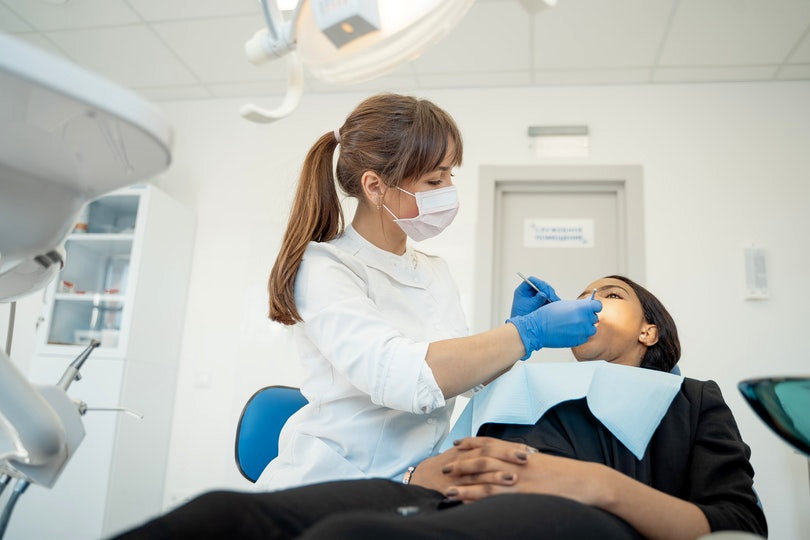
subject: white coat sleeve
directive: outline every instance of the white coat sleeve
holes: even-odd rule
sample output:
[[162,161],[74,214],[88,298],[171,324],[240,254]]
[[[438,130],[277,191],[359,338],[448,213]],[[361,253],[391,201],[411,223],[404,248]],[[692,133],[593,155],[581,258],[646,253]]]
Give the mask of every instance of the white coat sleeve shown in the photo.
[[306,335],[330,363],[356,387],[369,395],[372,402],[378,405],[424,415],[446,404],[442,394],[432,376],[425,377],[423,369],[429,343],[415,341],[406,337],[384,317],[368,295],[366,266],[349,260],[331,246],[318,244],[309,246],[298,271],[295,287],[296,306],[303,320],[303,329]]

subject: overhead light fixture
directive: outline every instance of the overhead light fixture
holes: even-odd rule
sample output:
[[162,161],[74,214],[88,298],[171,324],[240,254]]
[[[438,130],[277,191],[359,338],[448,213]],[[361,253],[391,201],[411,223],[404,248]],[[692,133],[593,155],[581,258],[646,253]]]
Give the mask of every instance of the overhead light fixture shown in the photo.
[[289,11],[289,12],[293,11],[298,3],[298,0],[278,0],[278,6],[281,11]]
[[413,59],[448,33],[471,7],[473,0],[300,0],[296,5],[289,20],[285,21],[276,0],[260,0],[267,27],[260,30],[245,44],[245,53],[250,61],[256,64],[287,56],[288,60],[288,90],[280,106],[270,111],[252,104],[242,106],[241,116],[256,122],[272,122],[289,114],[298,105],[303,87],[303,65],[312,76],[329,82],[340,83],[360,82],[380,76]]
[[529,126],[528,135],[531,141],[530,145],[538,156],[543,157],[585,157],[589,155],[589,131],[588,126],[582,125],[558,126]]
[[533,14],[545,9],[550,8],[556,6],[558,0],[519,0],[519,2],[524,8],[528,12]]

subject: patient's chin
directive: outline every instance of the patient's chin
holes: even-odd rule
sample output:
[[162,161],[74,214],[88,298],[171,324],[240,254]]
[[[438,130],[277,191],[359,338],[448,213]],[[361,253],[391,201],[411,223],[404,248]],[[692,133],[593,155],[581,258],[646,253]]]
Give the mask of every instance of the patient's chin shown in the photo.
[[571,348],[573,355],[578,362],[592,360],[596,359],[595,358],[593,351],[589,350],[588,343]]
[[577,361],[595,360],[600,358],[602,354],[602,346],[599,344],[603,341],[600,334],[596,333],[588,338],[586,342],[570,349]]

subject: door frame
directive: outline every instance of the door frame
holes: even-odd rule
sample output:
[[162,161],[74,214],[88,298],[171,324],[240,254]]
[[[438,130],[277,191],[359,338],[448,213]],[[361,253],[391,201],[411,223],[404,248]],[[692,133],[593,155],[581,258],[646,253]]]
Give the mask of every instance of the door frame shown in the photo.
[[641,283],[645,283],[644,226],[643,197],[642,187],[644,170],[638,165],[541,165],[513,166],[483,165],[479,168],[479,183],[477,236],[473,282],[475,288],[474,333],[492,328],[491,319],[494,284],[494,259],[500,254],[494,240],[500,236],[496,230],[500,223],[498,213],[502,192],[529,188],[533,191],[554,193],[582,191],[615,193],[618,211],[617,221],[619,232],[624,238],[625,252],[619,254],[620,265],[629,276]]

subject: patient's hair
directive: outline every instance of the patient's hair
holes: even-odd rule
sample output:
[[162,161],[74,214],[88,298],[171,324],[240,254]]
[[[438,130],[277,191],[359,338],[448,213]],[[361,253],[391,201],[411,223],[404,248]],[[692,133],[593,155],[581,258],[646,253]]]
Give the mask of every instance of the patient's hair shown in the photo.
[[618,275],[607,276],[607,277],[623,281],[632,288],[639,299],[646,322],[656,325],[658,332],[658,340],[656,344],[649,346],[641,362],[640,367],[668,372],[676,365],[680,357],[680,346],[676,324],[664,305],[651,293],[645,288],[626,277]]
[[[375,172],[388,187],[393,187],[437,169],[446,156],[450,140],[454,143],[453,165],[461,165],[463,147],[460,132],[451,116],[430,101],[397,94],[380,94],[364,100],[347,118],[342,126],[335,131],[329,130],[319,138],[306,156],[289,220],[280,251],[271,272],[268,285],[270,305],[269,314],[272,320],[288,325],[301,321],[294,299],[295,278],[308,242],[327,242],[343,233],[344,220],[336,183],[345,194],[363,201],[362,175],[367,171]],[[337,161],[333,175],[333,158],[338,145]]]

